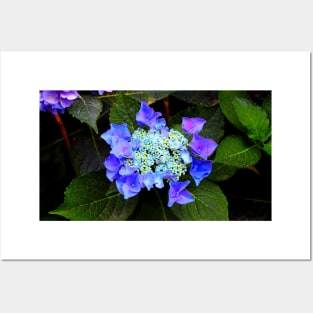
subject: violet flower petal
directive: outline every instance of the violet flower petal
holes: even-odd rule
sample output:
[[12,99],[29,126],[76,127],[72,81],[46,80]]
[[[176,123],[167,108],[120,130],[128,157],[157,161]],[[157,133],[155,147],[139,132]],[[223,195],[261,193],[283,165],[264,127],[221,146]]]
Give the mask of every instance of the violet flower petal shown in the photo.
[[198,156],[206,160],[209,156],[213,154],[218,145],[214,140],[207,138],[202,137],[196,133],[193,136],[192,140],[189,145],[191,148],[193,153]]
[[185,133],[189,134],[193,134],[198,133],[202,130],[203,127],[206,122],[206,120],[202,118],[196,117],[195,118],[183,117],[182,120],[182,129]]

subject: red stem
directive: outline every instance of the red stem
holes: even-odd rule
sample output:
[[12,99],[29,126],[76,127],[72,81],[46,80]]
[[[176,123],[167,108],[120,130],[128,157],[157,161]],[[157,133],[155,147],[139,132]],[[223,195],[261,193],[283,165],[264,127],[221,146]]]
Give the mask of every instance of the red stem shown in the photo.
[[169,101],[167,99],[163,100],[163,101],[165,109],[165,117],[166,121],[169,121],[171,119],[171,115],[169,107]]
[[61,119],[58,113],[56,114],[54,114],[56,120],[59,125],[64,139],[67,147],[68,151],[70,151],[70,141],[68,135],[68,134],[62,120]]

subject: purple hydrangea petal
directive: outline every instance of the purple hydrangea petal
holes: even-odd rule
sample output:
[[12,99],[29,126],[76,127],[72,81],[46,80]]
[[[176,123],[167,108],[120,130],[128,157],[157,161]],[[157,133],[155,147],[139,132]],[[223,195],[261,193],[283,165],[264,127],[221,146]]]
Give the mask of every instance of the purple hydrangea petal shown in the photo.
[[63,98],[70,100],[74,100],[80,97],[79,93],[75,90],[66,90],[64,91],[60,91],[60,97]]
[[66,108],[71,106],[73,102],[73,100],[70,100],[66,98],[60,98],[60,102],[63,108]]
[[60,99],[60,93],[59,91],[45,90],[41,92],[42,98],[42,100],[47,103],[51,104],[55,104],[59,103]]
[[70,107],[73,102],[73,100],[79,97],[79,95],[77,91],[70,91],[44,90],[45,91],[40,91],[40,110],[50,112],[54,114],[60,113],[64,113],[64,108]]
[[199,160],[193,157],[192,158],[192,164],[189,170],[190,175],[192,176],[197,186],[198,186],[203,179],[208,176],[209,176],[212,170],[212,161],[210,160]]
[[153,129],[157,122],[157,118],[162,115],[160,112],[154,112],[154,110],[144,101],[142,101],[140,110],[137,112],[136,116],[136,120],[139,126],[147,126]]
[[170,207],[176,202],[180,204],[185,204],[194,201],[194,199],[192,196],[189,191],[185,190],[186,186],[189,185],[190,181],[188,180],[184,182],[170,182],[169,197],[168,206]]
[[202,118],[196,117],[195,118],[183,117],[182,120],[182,129],[185,133],[189,134],[193,134],[198,133],[202,130],[203,127],[206,122],[206,120]]
[[192,140],[189,145],[191,148],[193,153],[198,156],[206,160],[209,156],[213,154],[218,145],[214,140],[207,138],[202,137],[196,133],[193,136]]
[[112,139],[111,149],[112,147],[111,153],[115,155],[118,158],[131,158],[132,156],[132,148],[131,143],[126,140],[125,139],[114,136]]

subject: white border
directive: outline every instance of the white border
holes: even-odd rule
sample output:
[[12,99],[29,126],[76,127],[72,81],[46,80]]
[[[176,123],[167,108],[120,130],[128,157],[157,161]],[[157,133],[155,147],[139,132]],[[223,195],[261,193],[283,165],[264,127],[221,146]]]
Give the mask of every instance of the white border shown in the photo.
[[[306,260],[310,258],[310,66],[310,52],[2,52],[1,57],[1,259],[8,259],[299,259]],[[39,222],[39,178],[38,93],[39,89],[59,89],[166,90],[219,90],[224,89],[247,90],[273,90],[273,222]]]

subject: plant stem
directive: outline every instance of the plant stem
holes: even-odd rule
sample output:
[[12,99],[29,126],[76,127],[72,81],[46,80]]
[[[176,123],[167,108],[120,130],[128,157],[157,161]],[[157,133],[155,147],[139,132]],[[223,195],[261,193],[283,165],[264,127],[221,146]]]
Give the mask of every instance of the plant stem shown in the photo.
[[70,150],[70,141],[68,135],[68,134],[65,127],[63,122],[60,117],[58,113],[54,114],[56,120],[60,127],[61,131],[62,134],[66,144],[66,146],[69,152]]
[[165,208],[164,206],[161,198],[158,191],[154,188],[153,189],[155,192],[160,203],[162,211],[163,218],[166,222],[168,220],[165,212]]

